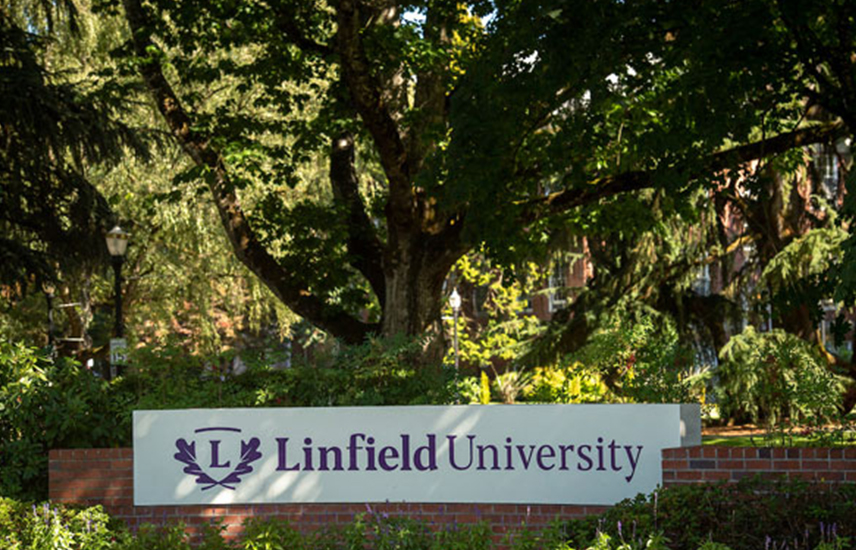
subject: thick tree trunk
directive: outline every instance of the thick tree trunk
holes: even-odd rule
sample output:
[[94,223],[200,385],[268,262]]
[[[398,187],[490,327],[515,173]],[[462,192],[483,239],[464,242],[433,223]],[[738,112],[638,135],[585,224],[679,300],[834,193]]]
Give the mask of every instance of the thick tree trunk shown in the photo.
[[392,336],[399,333],[411,335],[419,334],[440,316],[442,285],[447,270],[440,270],[435,266],[426,265],[426,254],[416,246],[410,245],[393,252],[385,267],[386,297],[383,314],[382,331],[385,336]]
[[385,284],[386,292],[382,324],[382,332],[384,336],[392,336],[397,334],[418,335],[423,333],[439,323],[443,301],[443,284],[452,266],[465,253],[465,248],[458,244],[450,247],[442,246],[440,242],[446,240],[439,237],[418,233],[398,242],[398,246],[389,245],[384,260]]

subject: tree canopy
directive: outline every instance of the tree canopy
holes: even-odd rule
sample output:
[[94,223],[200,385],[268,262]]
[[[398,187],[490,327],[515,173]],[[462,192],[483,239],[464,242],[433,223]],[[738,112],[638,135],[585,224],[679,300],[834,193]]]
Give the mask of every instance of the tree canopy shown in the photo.
[[[363,1],[261,3],[122,0],[123,9],[133,35],[134,66],[143,77],[165,121],[195,165],[180,181],[185,185],[207,184],[235,254],[293,311],[345,341],[358,343],[371,333],[418,333],[438,322],[445,278],[461,255],[480,246],[504,264],[545,253],[555,233],[570,230],[582,235],[609,224],[625,232],[641,231],[655,222],[638,191],[654,191],[666,213],[690,210],[695,189],[716,189],[724,174],[754,160],[767,159],[806,144],[828,141],[852,128],[854,9],[846,3],[757,0],[736,4],[550,0],[541,2],[419,2]],[[327,189],[310,201],[297,195],[302,165],[321,155],[330,163]],[[812,107],[821,108],[823,117],[808,116]]]

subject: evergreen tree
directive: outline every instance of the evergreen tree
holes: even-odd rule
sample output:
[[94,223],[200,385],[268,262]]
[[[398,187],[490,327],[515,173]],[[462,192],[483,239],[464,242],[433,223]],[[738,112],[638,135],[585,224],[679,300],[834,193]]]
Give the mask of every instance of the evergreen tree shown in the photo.
[[104,235],[115,217],[105,198],[92,184],[86,174],[88,167],[97,163],[115,163],[127,148],[143,156],[148,151],[133,129],[117,120],[116,113],[122,102],[117,90],[72,83],[44,65],[43,53],[55,27],[60,26],[67,32],[75,32],[75,10],[71,3],[46,4],[22,5],[15,14],[9,5],[0,5],[0,284],[24,290],[33,282],[57,282],[61,271],[70,272],[84,265],[104,262],[107,256]]

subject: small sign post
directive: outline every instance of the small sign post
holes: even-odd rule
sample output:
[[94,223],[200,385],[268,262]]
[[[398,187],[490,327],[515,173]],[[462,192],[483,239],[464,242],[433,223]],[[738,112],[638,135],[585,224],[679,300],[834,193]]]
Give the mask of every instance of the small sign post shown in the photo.
[[123,338],[112,338],[110,341],[110,378],[115,379],[118,373],[117,368],[120,366],[125,366],[127,363],[127,341]]

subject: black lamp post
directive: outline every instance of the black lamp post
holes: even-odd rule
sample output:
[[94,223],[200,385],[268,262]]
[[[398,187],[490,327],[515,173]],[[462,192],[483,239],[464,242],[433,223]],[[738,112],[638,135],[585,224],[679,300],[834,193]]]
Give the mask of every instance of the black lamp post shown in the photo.
[[116,338],[122,338],[124,335],[124,327],[122,317],[121,269],[127,249],[129,234],[123,230],[117,225],[107,233],[106,238],[107,247],[112,259],[112,263],[114,274],[115,314],[115,318],[114,333]]
[[55,327],[53,313],[54,312],[53,301],[55,297],[55,285],[51,282],[46,282],[41,286],[45,294],[47,305],[48,329],[48,347],[52,356],[54,351],[55,339],[54,335],[55,331]]
[[449,303],[453,311],[454,336],[453,336],[455,360],[455,378],[458,379],[459,369],[459,353],[458,330],[458,317],[461,305],[461,297],[456,288],[455,288],[449,298]]

